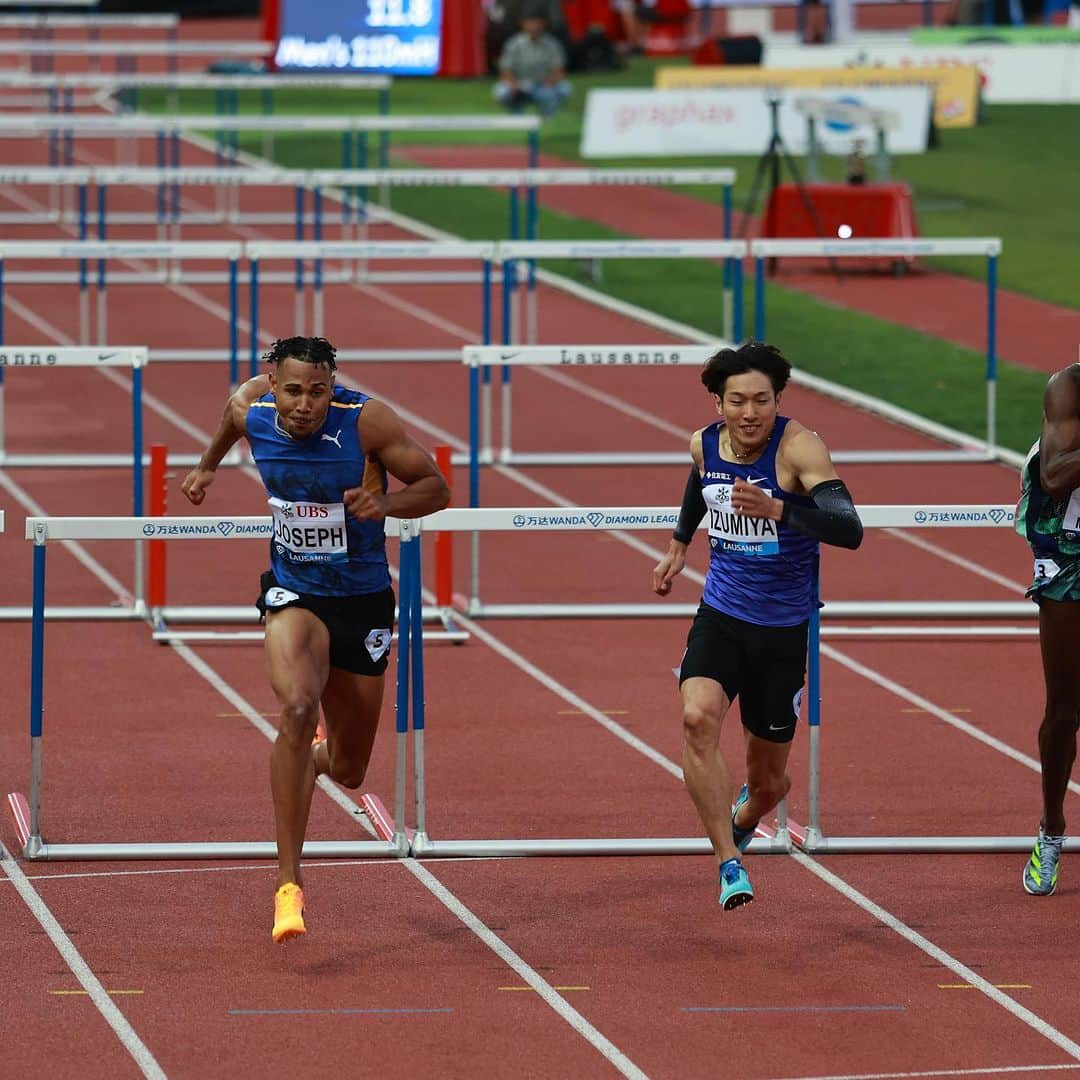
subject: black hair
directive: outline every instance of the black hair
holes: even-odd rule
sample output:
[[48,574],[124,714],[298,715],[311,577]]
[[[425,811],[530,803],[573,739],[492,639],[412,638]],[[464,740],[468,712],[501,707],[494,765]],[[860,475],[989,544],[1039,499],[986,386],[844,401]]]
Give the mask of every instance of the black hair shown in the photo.
[[312,337],[294,336],[289,338],[275,340],[272,346],[263,356],[264,360],[277,365],[289,357],[315,365],[325,365],[330,372],[336,371],[336,348],[322,337]]
[[727,379],[731,376],[758,370],[769,378],[775,394],[779,395],[787,384],[791,373],[791,365],[776,346],[751,340],[736,348],[722,348],[706,362],[701,374],[701,381],[709,392],[722,397]]

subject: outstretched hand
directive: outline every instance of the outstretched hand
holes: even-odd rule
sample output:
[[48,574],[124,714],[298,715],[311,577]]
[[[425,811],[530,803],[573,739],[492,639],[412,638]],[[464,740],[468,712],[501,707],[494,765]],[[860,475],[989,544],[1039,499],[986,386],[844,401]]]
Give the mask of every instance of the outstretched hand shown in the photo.
[[207,489],[215,478],[215,470],[195,468],[186,476],[181,485],[181,491],[192,504],[198,506],[203,502]]
[[654,592],[661,596],[665,596],[670,593],[673,581],[683,569],[685,564],[685,549],[672,544],[672,548],[653,569],[652,575]]
[[382,521],[386,516],[386,499],[383,495],[374,493],[362,487],[355,487],[344,491],[343,501],[347,511],[356,519],[360,521]]

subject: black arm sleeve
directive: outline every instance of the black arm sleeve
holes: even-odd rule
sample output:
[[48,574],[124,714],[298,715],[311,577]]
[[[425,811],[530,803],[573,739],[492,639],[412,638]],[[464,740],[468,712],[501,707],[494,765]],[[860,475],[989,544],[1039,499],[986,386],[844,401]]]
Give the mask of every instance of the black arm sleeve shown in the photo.
[[817,484],[809,493],[814,505],[810,507],[798,505],[785,501],[781,519],[782,523],[812,538],[829,544],[851,549],[859,548],[863,535],[863,527],[849,493],[842,481],[835,479]]
[[692,464],[684,492],[676,527],[673,533],[674,539],[686,545],[690,543],[706,512],[706,508],[702,492],[700,473],[696,464]]

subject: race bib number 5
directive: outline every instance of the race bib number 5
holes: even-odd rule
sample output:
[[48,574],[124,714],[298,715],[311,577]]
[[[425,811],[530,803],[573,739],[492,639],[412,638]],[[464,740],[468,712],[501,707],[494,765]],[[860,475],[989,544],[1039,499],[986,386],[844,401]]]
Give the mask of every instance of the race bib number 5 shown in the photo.
[[280,554],[294,562],[317,563],[342,563],[347,561],[348,555],[345,508],[343,503],[292,502],[272,497],[269,501],[273,523],[273,540]]

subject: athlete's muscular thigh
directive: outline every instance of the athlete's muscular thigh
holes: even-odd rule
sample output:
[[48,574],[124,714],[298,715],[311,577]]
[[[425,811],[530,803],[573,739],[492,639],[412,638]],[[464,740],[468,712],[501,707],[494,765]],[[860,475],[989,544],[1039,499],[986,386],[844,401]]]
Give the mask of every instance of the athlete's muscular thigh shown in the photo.
[[1076,652],[1080,639],[1080,601],[1056,601],[1044,600],[1039,604],[1040,641],[1048,700],[1049,704],[1080,706],[1080,666],[1076,662]]
[[271,687],[282,705],[282,718],[316,716],[320,701],[329,673],[329,634],[324,623],[311,612],[295,606],[268,615],[266,622],[265,655]]
[[372,676],[360,675],[332,667],[322,695],[323,714],[326,724],[331,776],[349,786],[358,787],[367,769],[379,723],[385,680],[384,675]]

